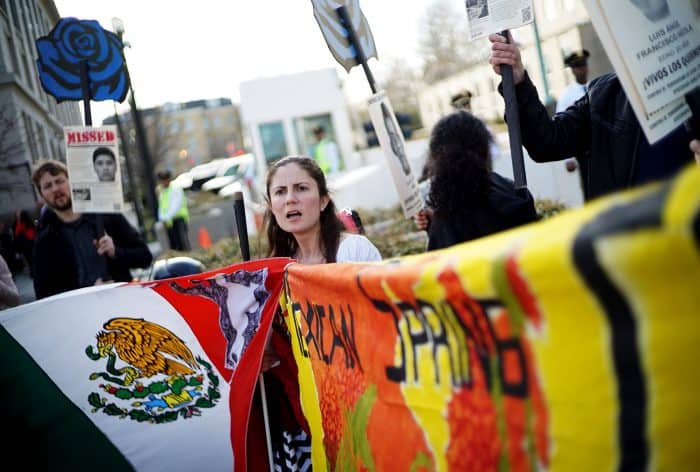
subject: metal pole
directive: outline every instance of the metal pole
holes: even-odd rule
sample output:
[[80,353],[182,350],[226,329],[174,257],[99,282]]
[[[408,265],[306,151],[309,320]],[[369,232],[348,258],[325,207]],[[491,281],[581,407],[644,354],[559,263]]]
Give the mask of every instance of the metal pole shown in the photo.
[[[506,112],[506,117],[513,170],[514,175],[515,187],[519,189],[527,186],[522,149],[522,142],[518,108],[512,66],[504,64],[501,64],[501,71]],[[509,41],[509,34],[507,29],[499,33]]]
[[335,9],[342,25],[348,32],[348,38],[351,44],[355,49],[357,62],[362,66],[373,94],[377,94],[377,86],[371,71],[367,63],[367,59],[355,32],[345,6],[341,6]]
[[251,258],[250,254],[246,219],[243,196],[241,191],[234,192],[234,208],[236,228],[238,234],[242,257],[244,261],[249,261]]
[[146,141],[146,137],[144,128],[140,113],[137,107],[134,94],[133,85],[131,89],[130,103],[133,121],[135,126],[137,142],[139,147],[139,151],[144,161],[144,171],[146,175],[147,185],[147,199],[154,221],[158,221],[158,210],[157,199],[155,191],[156,185],[151,157]]
[[553,98],[551,97],[549,87],[546,68],[543,54],[541,46],[539,32],[536,18],[536,14],[533,20],[533,25],[535,40],[535,44],[537,52],[540,70],[542,78],[545,105],[549,108],[553,102]]
[[88,73],[88,68],[87,61],[81,59],[80,64],[81,87],[84,109],[84,117],[86,126],[92,126],[92,121],[90,103],[90,89]]
[[[243,261],[250,261],[250,256],[247,227],[243,195],[241,191],[234,192],[234,209],[236,225],[236,230],[238,234],[242,257]],[[269,467],[270,472],[274,471],[274,462],[272,449],[271,436],[269,424],[269,414],[267,405],[266,390],[264,378],[264,373],[259,374],[258,387],[260,391],[266,437],[268,455]]]
[[146,235],[143,211],[139,192],[137,182],[135,178],[130,160],[128,148],[128,143],[125,134],[121,125],[121,121],[116,110],[116,104],[115,106],[115,122],[118,129],[118,132],[121,138],[122,152],[124,156],[128,178],[129,178],[131,192],[135,210],[140,230],[143,237]]
[[[150,152],[146,140],[146,135],[140,113],[136,104],[133,82],[131,80],[126,59],[124,54],[122,37],[124,31],[118,31],[117,34],[122,45],[122,52],[125,71],[130,88],[130,96],[129,101],[132,115],[132,119],[136,132],[136,138],[140,153],[144,163],[144,171],[148,187],[146,193],[148,205],[154,221],[158,221],[158,210],[157,199],[155,191],[156,187],[156,182],[154,176],[153,166]],[[145,230],[151,233],[153,231]]]

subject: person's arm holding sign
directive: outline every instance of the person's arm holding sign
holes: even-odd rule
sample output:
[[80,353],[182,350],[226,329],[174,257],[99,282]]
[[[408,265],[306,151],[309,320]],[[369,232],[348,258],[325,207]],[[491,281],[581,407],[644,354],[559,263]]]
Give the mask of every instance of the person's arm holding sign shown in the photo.
[[[501,75],[501,65],[508,65],[512,66],[519,113],[523,144],[535,162],[545,162],[561,160],[573,156],[583,156],[590,146],[590,115],[587,96],[576,102],[574,106],[550,119],[548,112],[539,99],[537,92],[524,67],[518,47],[509,32],[509,42],[500,34],[490,34],[491,54],[489,62],[496,73]],[[503,87],[499,86],[500,93]]]

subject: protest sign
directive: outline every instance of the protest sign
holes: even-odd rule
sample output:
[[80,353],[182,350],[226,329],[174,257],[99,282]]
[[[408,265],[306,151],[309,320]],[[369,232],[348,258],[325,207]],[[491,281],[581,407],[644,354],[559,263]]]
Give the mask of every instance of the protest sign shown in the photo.
[[350,26],[354,31],[365,58],[377,57],[376,49],[372,32],[359,4],[359,0],[312,0],[314,14],[329,49],[338,63],[348,72],[359,63],[357,51],[350,39],[348,29],[341,22],[336,9],[343,6],[347,9]]
[[585,0],[592,22],[649,142],[653,144],[679,126],[690,117],[691,113],[684,100],[684,95],[700,85],[700,9],[691,5],[692,0],[642,2],[611,0]]
[[84,213],[96,212],[100,213],[119,212],[124,211],[124,206],[118,148],[116,125],[97,127],[64,127],[64,134],[66,145],[66,157],[74,211]]
[[512,29],[531,23],[534,19],[534,12],[532,0],[465,0],[468,24],[468,32],[470,40],[481,38],[490,34]]
[[405,216],[411,219],[423,206],[423,201],[417,181],[406,155],[404,138],[386,93],[382,91],[370,97],[368,101],[370,117],[378,140],[383,151]]

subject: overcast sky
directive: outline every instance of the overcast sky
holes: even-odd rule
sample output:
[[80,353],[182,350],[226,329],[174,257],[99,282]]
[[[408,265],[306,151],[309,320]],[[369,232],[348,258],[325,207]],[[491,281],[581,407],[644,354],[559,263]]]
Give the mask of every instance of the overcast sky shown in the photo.
[[[371,94],[362,67],[356,66],[349,74],[336,63],[327,47],[314,16],[311,0],[55,0],[60,16],[97,20],[105,29],[112,30],[111,18],[120,17],[125,27],[124,41],[131,45],[126,54],[139,108],[198,99],[224,97],[239,101],[239,83],[246,80],[337,66],[339,77],[346,82],[346,91],[352,101],[359,101]],[[371,59],[369,63],[377,81],[381,79],[382,67],[390,57],[401,57],[414,66],[419,63],[416,54],[420,21],[431,1],[425,0],[360,0],[360,5],[372,29],[380,60]],[[92,102],[93,124],[98,125],[104,117],[114,113],[113,102]],[[128,111],[126,102],[116,105],[119,112]],[[462,0],[451,0],[461,9]]]

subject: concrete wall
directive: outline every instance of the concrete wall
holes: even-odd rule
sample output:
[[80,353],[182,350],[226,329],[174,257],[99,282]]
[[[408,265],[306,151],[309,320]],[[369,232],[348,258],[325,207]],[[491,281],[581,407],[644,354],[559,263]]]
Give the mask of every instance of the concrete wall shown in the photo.
[[[360,152],[365,166],[339,175],[329,179],[329,187],[332,193],[332,197],[338,208],[349,207],[360,209],[390,208],[399,204],[398,195],[394,187],[383,153],[378,146]],[[539,164],[531,160],[525,151],[525,166],[528,188],[536,199],[549,199],[561,202],[572,208],[582,205],[583,199],[578,172],[572,173],[567,172],[562,162]],[[508,144],[508,137],[506,133],[496,133],[496,140],[502,152],[493,158],[494,171],[508,178],[513,178],[512,166]],[[428,143],[427,139],[407,141],[406,151],[412,170],[416,176],[420,175],[427,156]]]
[[353,162],[350,156],[353,152],[352,133],[346,100],[335,67],[320,70],[241,82],[240,89],[242,122],[250,137],[253,151],[258,160],[258,176],[264,175],[266,168],[263,149],[258,127],[261,124],[279,121],[283,123],[287,149],[290,154],[306,154],[306,149],[302,149],[296,138],[293,124],[295,119],[317,115],[330,114],[336,141],[341,155],[347,167]]

